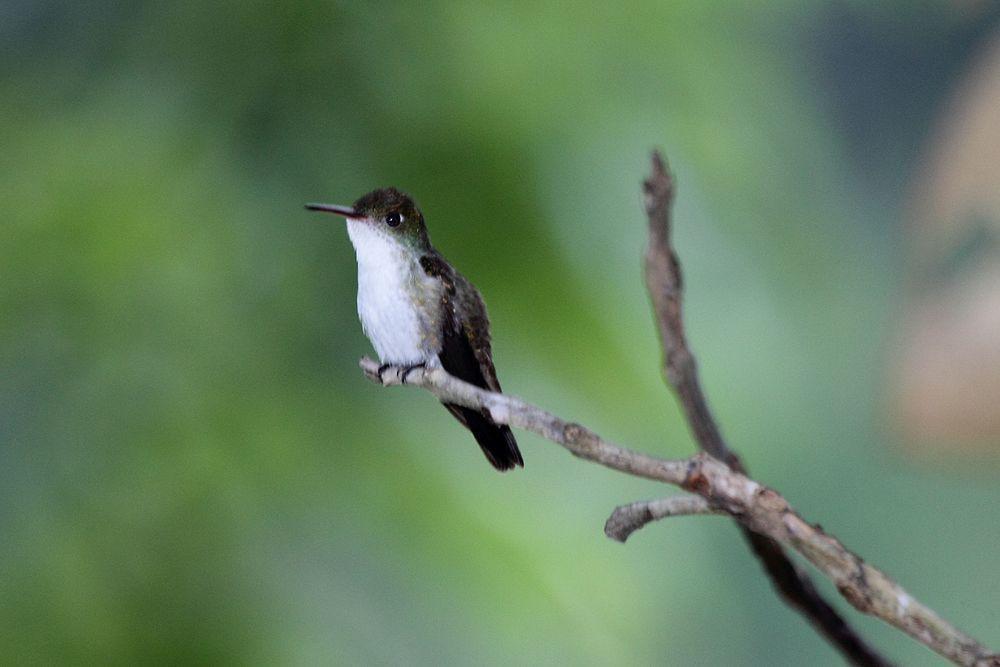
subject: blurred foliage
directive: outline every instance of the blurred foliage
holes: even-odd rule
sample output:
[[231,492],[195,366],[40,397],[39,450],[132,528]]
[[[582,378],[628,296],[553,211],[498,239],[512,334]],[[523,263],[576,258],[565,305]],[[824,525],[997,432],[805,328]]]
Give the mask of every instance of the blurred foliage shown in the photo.
[[[997,485],[962,471],[916,470],[884,447],[876,412],[886,333],[896,301],[900,197],[934,113],[998,15],[973,3],[720,3],[595,3],[572,9],[561,3],[77,3],[10,0],[0,7],[0,182],[5,219],[0,259],[0,656],[19,664],[172,662],[350,664],[840,664],[833,652],[775,598],[733,527],[714,519],[678,519],[638,536],[624,548],[605,539],[600,526],[613,505],[665,491],[574,460],[531,435],[521,435],[527,468],[503,477],[492,472],[469,437],[426,394],[371,388],[355,366],[368,347],[355,316],[354,254],[340,226],[300,210],[309,199],[348,202],[373,187],[394,183],[417,196],[437,246],[481,287],[493,315],[497,365],[506,388],[620,441],[669,457],[689,454],[692,442],[657,373],[658,351],[638,268],[644,233],[638,189],[652,145],[664,146],[679,179],[678,242],[687,273],[689,328],[711,398],[727,433],[756,474],[967,631],[997,645]],[[889,629],[847,613],[902,664],[936,664],[932,654]]]

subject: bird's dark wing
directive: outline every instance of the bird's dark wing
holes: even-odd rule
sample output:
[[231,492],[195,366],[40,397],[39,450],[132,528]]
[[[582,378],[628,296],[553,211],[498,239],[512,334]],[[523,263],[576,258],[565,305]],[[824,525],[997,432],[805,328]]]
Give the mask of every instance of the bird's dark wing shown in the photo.
[[[485,306],[475,289],[436,253],[429,253],[421,257],[421,265],[426,273],[441,280],[444,287],[442,295],[442,348],[438,355],[443,368],[451,374],[478,387],[497,392],[501,390],[492,359],[488,319]],[[495,423],[488,413],[445,403],[445,407],[472,432],[491,464],[499,470],[506,470],[516,466],[523,466],[523,460],[509,427]]]

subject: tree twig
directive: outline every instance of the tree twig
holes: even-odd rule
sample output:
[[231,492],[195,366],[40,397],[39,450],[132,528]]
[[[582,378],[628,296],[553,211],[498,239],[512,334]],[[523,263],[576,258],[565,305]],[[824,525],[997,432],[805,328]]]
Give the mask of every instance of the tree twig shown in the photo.
[[422,387],[442,401],[488,412],[495,421],[531,431],[562,446],[576,456],[628,474],[668,483],[700,496],[709,505],[731,516],[756,533],[764,535],[797,551],[836,584],[838,590],[856,609],[882,619],[957,664],[981,667],[1000,667],[1000,656],[957,629],[914,598],[886,575],[848,550],[835,538],[801,518],[780,494],[752,480],[703,452],[683,460],[662,459],[625,448],[608,441],[582,425],[567,421],[511,395],[489,392],[451,376],[440,367],[409,369],[397,367],[385,368],[379,377],[379,363],[365,357],[360,363],[368,378],[387,386],[405,384]]
[[607,536],[620,542],[625,542],[632,533],[653,521],[675,516],[725,514],[723,510],[713,506],[700,496],[678,495],[655,500],[641,501],[617,507],[606,522],[604,530]]
[[[698,447],[731,467],[734,471],[746,474],[747,470],[738,456],[726,443],[709,408],[700,384],[695,358],[686,341],[682,310],[682,272],[671,239],[671,209],[675,191],[673,179],[660,153],[655,150],[652,155],[652,173],[644,183],[645,207],[648,219],[648,245],[645,258],[646,285],[652,302],[663,352],[663,373],[681,405]],[[821,596],[808,576],[789,559],[779,544],[743,526],[743,532],[752,550],[761,562],[774,587],[788,604],[797,610],[849,660],[856,665],[879,666],[892,664],[863,640],[830,603]]]

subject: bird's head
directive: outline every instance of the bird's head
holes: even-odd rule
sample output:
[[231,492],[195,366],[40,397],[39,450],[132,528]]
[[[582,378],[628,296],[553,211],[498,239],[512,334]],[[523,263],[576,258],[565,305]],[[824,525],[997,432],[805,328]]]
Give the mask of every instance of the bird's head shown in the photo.
[[371,191],[358,199],[350,206],[316,203],[307,204],[306,209],[333,213],[355,222],[366,230],[386,239],[391,239],[404,246],[416,249],[427,248],[429,242],[423,216],[410,196],[392,186]]

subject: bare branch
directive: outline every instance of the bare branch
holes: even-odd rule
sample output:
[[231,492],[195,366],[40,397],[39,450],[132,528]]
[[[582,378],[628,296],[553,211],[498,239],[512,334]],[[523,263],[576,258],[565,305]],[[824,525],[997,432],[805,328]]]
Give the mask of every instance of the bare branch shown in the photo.
[[712,506],[703,497],[681,495],[647,501],[640,501],[617,507],[605,523],[605,532],[607,536],[620,542],[625,542],[632,533],[653,521],[675,516],[725,514],[723,510]]
[[798,551],[835,584],[842,595],[859,610],[882,619],[957,664],[1000,667],[1000,656],[957,629],[914,598],[886,575],[848,550],[835,538],[801,518],[782,496],[704,453],[682,460],[662,459],[628,449],[608,441],[580,424],[569,422],[513,396],[486,391],[456,378],[440,368],[408,370],[390,366],[379,376],[379,364],[365,357],[360,363],[368,378],[386,385],[408,384],[424,388],[442,401],[488,412],[495,421],[528,430],[562,446],[576,456],[628,474],[665,482],[701,496],[710,506],[728,514],[752,530]]
[[379,364],[366,356],[359,363],[369,379],[386,386],[406,384],[423,387],[445,402],[487,411],[494,421],[530,431],[563,446],[576,456],[590,460],[610,468],[636,476],[682,485],[687,475],[687,463],[683,461],[669,461],[625,449],[602,439],[594,432],[576,423],[565,421],[556,416],[508,394],[493,393],[465,382],[449,374],[442,367],[409,369],[392,366],[385,368],[379,377]]
[[700,386],[695,359],[686,342],[682,313],[682,277],[680,264],[671,243],[671,210],[675,189],[673,179],[660,153],[655,151],[652,155],[652,174],[644,183],[645,206],[648,219],[648,245],[645,258],[645,277],[648,292],[652,301],[663,351],[663,376],[676,393],[699,447],[716,458],[729,464],[735,470],[742,470],[741,464],[725,443],[710,411]]
[[[648,245],[645,258],[645,278],[655,315],[663,352],[663,374],[678,398],[699,449],[728,464],[734,471],[746,473],[746,469],[737,455],[726,443],[709,408],[700,384],[695,358],[686,341],[682,311],[682,272],[671,239],[671,208],[675,191],[673,179],[660,153],[652,153],[652,173],[644,183],[645,207],[648,219]],[[806,574],[792,562],[777,543],[744,527],[744,535],[776,589],[786,602],[798,611],[854,664],[869,666],[890,665],[889,661],[866,643],[829,602],[822,597]]]

